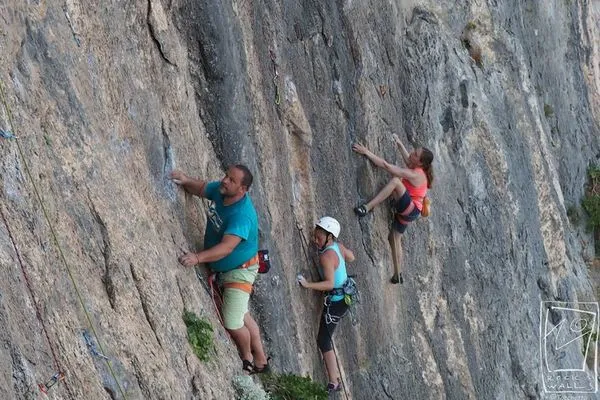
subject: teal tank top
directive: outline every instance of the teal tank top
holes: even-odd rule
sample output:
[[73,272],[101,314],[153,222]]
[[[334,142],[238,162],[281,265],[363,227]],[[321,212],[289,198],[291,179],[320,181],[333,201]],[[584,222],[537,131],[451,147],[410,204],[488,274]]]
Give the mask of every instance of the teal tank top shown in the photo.
[[[333,249],[336,253],[338,257],[339,261],[338,267],[334,270],[334,288],[341,288],[347,279],[346,265],[345,260],[339,248],[339,244],[335,242],[330,246],[326,247],[321,254],[328,250]],[[331,295],[331,301],[340,301],[345,297],[342,295]],[[322,279],[324,278],[323,273],[322,268],[323,267],[319,266],[319,271]]]

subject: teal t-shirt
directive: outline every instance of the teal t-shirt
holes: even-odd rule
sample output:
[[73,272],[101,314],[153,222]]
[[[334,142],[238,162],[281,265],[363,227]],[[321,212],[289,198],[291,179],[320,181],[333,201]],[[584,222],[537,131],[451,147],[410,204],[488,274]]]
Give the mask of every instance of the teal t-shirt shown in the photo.
[[220,260],[208,264],[213,271],[222,272],[232,270],[238,267],[256,255],[258,251],[258,217],[251,199],[247,194],[237,202],[228,206],[223,205],[223,197],[219,191],[220,181],[209,182],[205,187],[205,197],[211,201],[207,215],[207,222],[204,240],[204,250],[212,247],[221,242],[224,235],[228,234],[240,237],[241,241],[229,255]]

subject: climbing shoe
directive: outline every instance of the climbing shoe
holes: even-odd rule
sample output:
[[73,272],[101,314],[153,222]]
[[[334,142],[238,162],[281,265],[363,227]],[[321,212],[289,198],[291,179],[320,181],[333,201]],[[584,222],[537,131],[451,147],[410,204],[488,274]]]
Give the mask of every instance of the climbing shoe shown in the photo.
[[359,217],[363,217],[367,215],[368,213],[368,211],[365,204],[359,206],[354,208],[354,210],[355,214]]
[[394,284],[399,284],[397,283],[403,284],[403,278],[401,273],[397,275],[395,273],[393,276],[390,280],[391,283]]
[[254,372],[255,368],[252,362],[248,360],[243,360],[243,364],[242,369],[249,374],[255,373]]
[[332,393],[336,392],[341,391],[342,387],[341,382],[338,380],[337,384],[332,382],[328,383],[327,387],[326,388],[327,392],[331,394]]
[[252,374],[261,373],[270,373],[270,369],[269,362],[271,359],[271,357],[268,357],[267,360],[266,364],[265,364],[261,367],[254,366]]

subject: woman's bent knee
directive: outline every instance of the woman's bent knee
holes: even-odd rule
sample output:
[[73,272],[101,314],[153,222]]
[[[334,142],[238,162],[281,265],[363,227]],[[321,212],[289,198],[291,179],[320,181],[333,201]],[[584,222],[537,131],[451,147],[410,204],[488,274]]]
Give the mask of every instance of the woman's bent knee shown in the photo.
[[332,350],[332,341],[330,337],[326,336],[320,334],[317,338],[317,343],[318,347],[322,353],[325,353]]

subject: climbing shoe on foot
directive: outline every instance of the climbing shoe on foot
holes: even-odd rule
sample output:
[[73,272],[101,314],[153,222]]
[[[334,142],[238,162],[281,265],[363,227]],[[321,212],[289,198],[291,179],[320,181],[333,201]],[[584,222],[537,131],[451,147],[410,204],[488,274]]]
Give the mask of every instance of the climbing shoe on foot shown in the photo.
[[397,283],[403,284],[403,278],[401,273],[397,275],[395,273],[393,276],[390,280],[391,283],[394,284],[399,284]]
[[268,357],[267,360],[266,364],[265,364],[261,367],[255,366],[254,365],[252,374],[261,373],[270,373],[271,369],[270,371],[269,361],[271,360],[271,357]]
[[363,217],[367,215],[368,213],[368,211],[365,205],[364,204],[354,208],[355,215],[356,213],[358,217]]
[[248,360],[243,360],[243,362],[242,369],[249,374],[255,373],[254,372],[254,366],[252,362]]
[[332,393],[336,392],[341,391],[342,387],[340,382],[338,380],[338,384],[329,382],[326,389],[328,393]]

